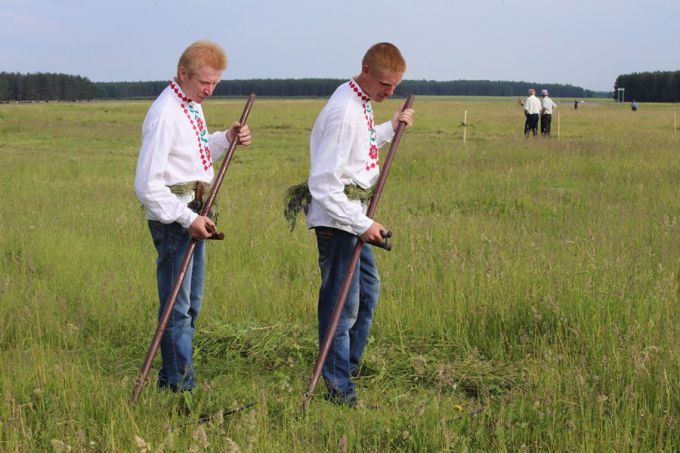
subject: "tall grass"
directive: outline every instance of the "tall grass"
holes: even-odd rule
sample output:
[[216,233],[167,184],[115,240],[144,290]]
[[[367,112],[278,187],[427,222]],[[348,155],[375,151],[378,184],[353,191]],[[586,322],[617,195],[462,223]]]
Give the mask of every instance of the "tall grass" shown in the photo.
[[[152,243],[132,187],[142,121],[149,102],[19,105],[0,105],[0,320],[0,451],[52,450],[57,451],[279,451],[362,450],[435,451],[498,450],[675,451],[680,447],[678,426],[680,375],[680,243],[680,135],[672,132],[673,105],[644,105],[634,114],[621,104],[585,104],[576,112],[565,104],[561,111],[561,137],[549,139],[523,138],[521,113],[511,99],[417,98],[417,124],[404,137],[376,217],[395,232],[393,252],[377,252],[384,287],[359,384],[362,407],[356,411],[335,407],[317,397],[306,415],[299,406],[316,354],[316,297],[319,281],[314,237],[301,225],[290,234],[282,214],[284,189],[308,177],[308,135],[324,100],[258,100],[249,120],[255,139],[252,149],[238,149],[219,198],[225,241],[209,243],[206,297],[196,336],[196,366],[200,385],[190,396],[158,393],[148,384],[137,407],[129,404],[131,390],[154,329],[157,306]],[[205,105],[211,131],[238,119],[244,102],[218,100]],[[398,106],[396,99],[375,107],[382,121]],[[468,109],[468,145],[463,145],[460,123]]]

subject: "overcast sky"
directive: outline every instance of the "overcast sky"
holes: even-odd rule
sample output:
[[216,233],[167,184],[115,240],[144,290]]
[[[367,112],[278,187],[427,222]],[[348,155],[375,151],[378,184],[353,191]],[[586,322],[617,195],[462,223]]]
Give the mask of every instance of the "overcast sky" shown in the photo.
[[221,43],[230,58],[223,79],[321,77],[346,78],[359,72],[361,56],[371,44],[387,40],[399,46],[409,65],[405,78],[440,80],[475,79],[568,83],[595,90],[611,90],[617,74],[653,70],[680,70],[680,0],[545,0],[537,3],[517,0],[427,1],[346,0],[342,1],[304,0],[212,0],[0,0],[0,71],[21,72],[60,72],[85,76],[94,81],[168,80],[173,76],[180,53],[192,41],[205,38]]

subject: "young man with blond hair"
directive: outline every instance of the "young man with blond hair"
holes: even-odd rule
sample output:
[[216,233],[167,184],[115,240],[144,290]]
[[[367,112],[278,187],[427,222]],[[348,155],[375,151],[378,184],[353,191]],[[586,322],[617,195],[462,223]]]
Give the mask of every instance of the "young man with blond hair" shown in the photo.
[[145,208],[152,239],[158,254],[156,265],[160,316],[176,279],[187,248],[192,238],[199,240],[161,342],[162,365],[158,378],[158,387],[178,391],[191,390],[195,385],[192,355],[192,339],[203,296],[205,261],[205,240],[215,228],[214,220],[200,214],[203,202],[214,176],[213,164],[223,155],[233,140],[243,145],[250,145],[251,137],[248,127],[235,122],[227,130],[209,134],[201,105],[205,99],[211,96],[227,65],[227,57],[219,45],[209,41],[197,41],[190,45],[179,58],[176,76],[152,104],[145,119],[142,132],[142,141],[135,177],[135,192]]
[[[404,121],[408,127],[412,125],[414,110],[396,111],[391,120],[379,125],[374,122],[372,102],[380,102],[393,95],[406,69],[406,64],[398,48],[391,43],[380,43],[371,47],[363,58],[360,74],[337,88],[317,118],[310,139],[311,169],[307,185],[312,198],[307,215],[308,227],[315,229],[322,281],[318,301],[318,342],[322,343],[358,237],[367,242],[383,242],[381,232],[386,229],[379,223],[366,216],[367,203],[346,194],[346,188],[351,193],[368,193],[376,183],[379,175],[379,148],[392,139],[400,121]],[[375,307],[378,301],[380,281],[371,246],[365,243],[323,372],[330,400],[339,404],[356,405],[357,397],[351,375],[357,372],[366,345]]]

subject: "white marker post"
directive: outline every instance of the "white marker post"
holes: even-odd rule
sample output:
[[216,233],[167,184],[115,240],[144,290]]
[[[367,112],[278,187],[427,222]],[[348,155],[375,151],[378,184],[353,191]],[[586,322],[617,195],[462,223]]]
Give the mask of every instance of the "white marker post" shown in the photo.
[[467,115],[468,111],[466,109],[464,113],[463,128],[463,140],[464,144],[466,144],[467,132]]
[[625,102],[625,88],[616,88],[617,92],[617,102],[621,103]]

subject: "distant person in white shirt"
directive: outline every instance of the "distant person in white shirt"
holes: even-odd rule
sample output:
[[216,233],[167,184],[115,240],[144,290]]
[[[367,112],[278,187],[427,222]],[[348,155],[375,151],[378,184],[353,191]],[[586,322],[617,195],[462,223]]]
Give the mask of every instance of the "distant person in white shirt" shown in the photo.
[[231,141],[236,140],[243,145],[251,144],[251,136],[247,125],[233,123],[228,130],[209,134],[201,105],[204,100],[211,96],[227,64],[226,54],[218,45],[209,41],[197,41],[189,46],[180,57],[176,76],[163,91],[149,109],[143,125],[141,146],[135,177],[135,192],[145,208],[152,239],[158,253],[157,266],[157,282],[160,305],[159,316],[162,312],[175,281],[186,251],[192,238],[199,239],[193,257],[161,341],[162,366],[158,376],[158,388],[176,391],[190,391],[195,385],[192,355],[192,342],[196,319],[199,314],[203,295],[205,260],[205,239],[209,237],[216,226],[211,218],[199,215],[204,200],[200,193],[207,197],[214,174],[213,165],[226,151]]
[[552,116],[553,110],[557,108],[557,104],[550,98],[548,94],[548,90],[544,89],[541,92],[542,99],[541,102],[542,107],[540,120],[541,134],[544,136],[550,136]]
[[[385,242],[380,233],[386,229],[379,223],[366,216],[367,203],[350,194],[359,192],[366,193],[376,184],[379,174],[379,148],[392,139],[400,121],[404,121],[409,128],[413,123],[414,109],[396,112],[390,121],[375,125],[373,105],[393,95],[405,72],[406,64],[398,48],[389,43],[380,43],[371,47],[363,58],[360,74],[338,87],[318,116],[311,134],[310,148],[311,167],[308,185],[312,197],[307,217],[308,227],[315,229],[319,254],[319,264],[322,278],[318,304],[318,342],[322,344],[358,236],[366,242]],[[366,345],[375,307],[379,298],[380,281],[371,246],[365,243],[351,286],[323,372],[328,392],[328,399],[334,403],[353,406],[358,403],[351,375],[357,373],[362,355]]]
[[524,132],[526,137],[528,137],[530,132],[535,136],[537,135],[538,131],[539,116],[542,107],[540,100],[536,96],[536,90],[532,88],[528,90],[528,96],[524,103],[524,110],[526,119]]

